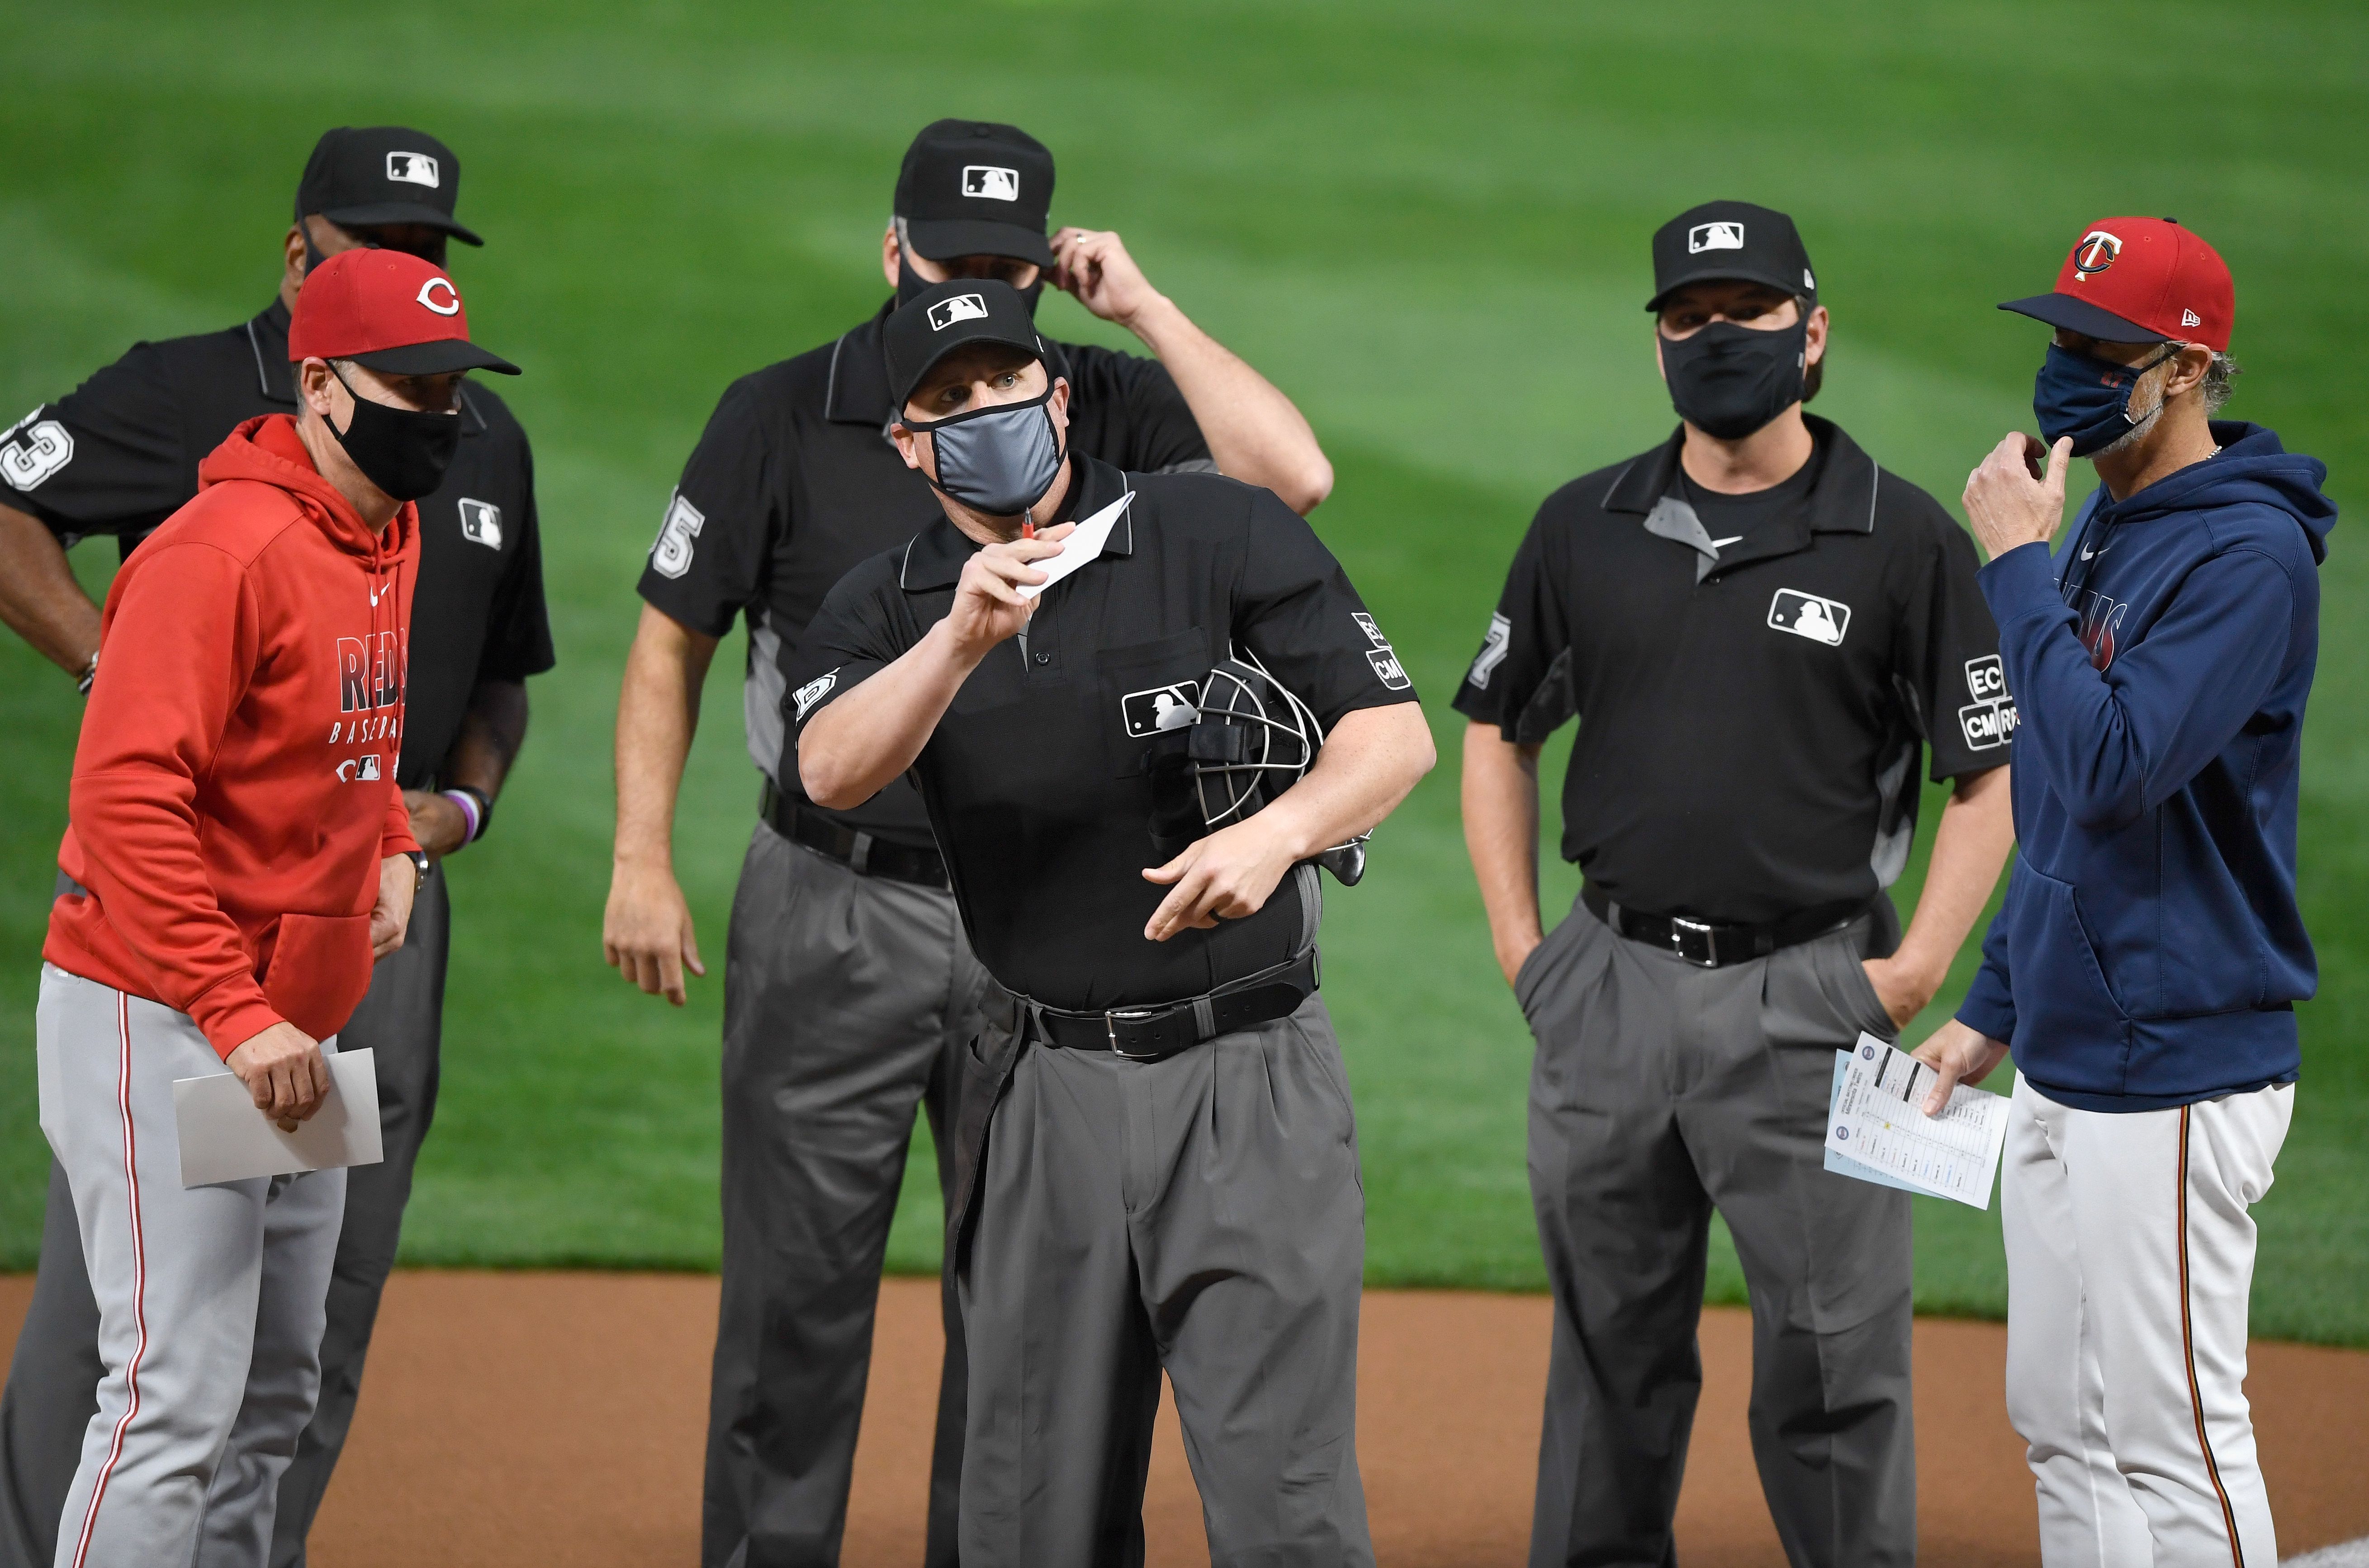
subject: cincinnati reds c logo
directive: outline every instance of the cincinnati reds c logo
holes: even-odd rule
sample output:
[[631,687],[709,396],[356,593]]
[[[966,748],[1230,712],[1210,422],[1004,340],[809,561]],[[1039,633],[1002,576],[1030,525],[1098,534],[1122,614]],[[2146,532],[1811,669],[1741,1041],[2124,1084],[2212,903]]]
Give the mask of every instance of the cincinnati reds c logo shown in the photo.
[[[418,295],[418,302],[431,312],[445,316],[456,315],[461,308],[461,300],[454,286],[445,278],[440,276],[429,280],[422,287]],[[435,297],[441,290],[443,303]]]
[[2105,231],[2091,231],[2077,246],[2073,258],[2077,276],[2086,277],[2109,269],[2118,257],[2123,242],[2117,237]]

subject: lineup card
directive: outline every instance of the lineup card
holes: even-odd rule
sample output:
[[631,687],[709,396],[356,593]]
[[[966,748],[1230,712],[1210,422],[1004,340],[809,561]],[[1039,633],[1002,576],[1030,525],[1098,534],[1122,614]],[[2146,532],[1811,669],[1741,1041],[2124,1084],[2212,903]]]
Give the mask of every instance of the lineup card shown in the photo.
[[1986,1209],[2003,1144],[2009,1101],[1965,1083],[1956,1087],[1940,1114],[1928,1117],[1917,1106],[1933,1083],[1932,1069],[1863,1032],[1850,1055],[1830,1116],[1826,1149],[1913,1190]]
[[1106,507],[1079,522],[1071,534],[1064,540],[1060,555],[1032,563],[1046,574],[1047,580],[1040,584],[1013,585],[1017,594],[1024,600],[1037,597],[1056,583],[1096,559],[1104,550],[1113,527],[1131,501],[1134,492],[1129,490]]

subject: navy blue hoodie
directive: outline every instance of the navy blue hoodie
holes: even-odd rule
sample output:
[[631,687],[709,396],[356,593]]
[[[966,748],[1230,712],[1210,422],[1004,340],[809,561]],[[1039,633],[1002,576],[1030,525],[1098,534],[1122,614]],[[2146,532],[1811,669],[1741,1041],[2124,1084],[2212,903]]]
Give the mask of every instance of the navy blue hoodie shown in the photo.
[[1984,1035],[2010,1043],[2020,1072],[2050,1099],[2099,1112],[2154,1110],[2295,1080],[2300,1064],[2294,1003],[2314,994],[2318,970],[2295,894],[2301,726],[2318,655],[2318,566],[2337,509],[2321,492],[2322,463],[2285,452],[2273,432],[2252,424],[2214,422],[2218,452],[2114,504],[2102,487],[2085,501],[2061,555],[2030,544],[1997,556],[1977,578],[1997,621],[2005,674],[2020,715],[2010,755],[2019,855],[2005,903],[1985,938],[1983,967],[1957,1017]]

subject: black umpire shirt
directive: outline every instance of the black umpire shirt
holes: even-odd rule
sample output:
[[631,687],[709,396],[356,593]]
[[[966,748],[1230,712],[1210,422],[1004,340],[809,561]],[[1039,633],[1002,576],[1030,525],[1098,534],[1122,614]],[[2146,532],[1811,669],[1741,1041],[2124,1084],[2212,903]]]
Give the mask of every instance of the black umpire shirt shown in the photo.
[[[69,547],[85,536],[114,534],[123,555],[196,493],[198,464],[247,418],[297,409],[292,367],[287,358],[289,311],[277,299],[262,315],[228,330],[138,345],[58,402],[39,406],[0,441],[0,499],[37,516]],[[472,692],[480,680],[523,681],[555,663],[544,593],[531,455],[525,433],[498,397],[480,384],[467,383],[458,452],[439,490],[418,502],[422,552],[407,653],[406,725],[397,779],[404,789],[431,787],[457,736]]]
[[1901,874],[1915,832],[1920,743],[1937,782],[2005,764],[2015,713],[2001,679],[1996,626],[1976,587],[1973,543],[1929,495],[1879,467],[1830,421],[1809,418],[1815,452],[1803,474],[1754,498],[1711,498],[1685,481],[1678,463],[1683,429],[1660,448],[1568,484],[1545,500],[1518,552],[1483,644],[1454,701],[1458,710],[1517,743],[1538,744],[1574,715],[1581,720],[1562,792],[1562,853],[1610,900],[1644,911],[1742,924],[1865,905]]
[[[1341,567],[1307,523],[1268,491],[1211,475],[1132,475],[1087,458],[1077,462],[1063,519],[1086,518],[1134,490],[1099,557],[1045,590],[1026,634],[996,646],[966,681],[914,764],[974,951],[1005,988],[1059,1009],[1097,1010],[1182,1001],[1294,957],[1316,909],[1301,904],[1301,879],[1287,876],[1257,915],[1150,943],[1141,930],[1169,889],[1140,875],[1169,858],[1154,849],[1146,703],[1170,692],[1195,702],[1211,666],[1236,646],[1253,651],[1275,679],[1307,703],[1327,730],[1350,711],[1415,700],[1411,685]],[[906,545],[866,560],[831,590],[801,648],[793,699],[798,726],[912,647],[949,611],[962,567],[979,547],[942,515]]]
[[[749,746],[759,768],[783,790],[802,799],[783,720],[784,673],[807,624],[831,587],[863,560],[909,540],[942,512],[927,482],[906,466],[886,432],[893,416],[880,339],[893,299],[875,317],[828,345],[743,377],[727,388],[685,467],[637,588],[645,601],[687,628],[719,638],[744,612],[750,628],[743,710]],[[1215,468],[1198,426],[1167,371],[1154,360],[1047,340],[1048,369],[1070,381],[1070,448],[1135,472]],[[856,810],[823,815],[887,841],[913,849],[934,846],[920,797],[901,780]]]

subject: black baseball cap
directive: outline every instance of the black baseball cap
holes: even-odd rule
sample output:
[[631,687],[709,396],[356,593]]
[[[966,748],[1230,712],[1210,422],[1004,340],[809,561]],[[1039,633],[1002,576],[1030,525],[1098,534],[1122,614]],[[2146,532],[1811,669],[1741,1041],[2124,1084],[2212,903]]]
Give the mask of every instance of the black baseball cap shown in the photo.
[[892,312],[883,329],[884,357],[896,418],[900,419],[911,393],[943,359],[956,349],[980,343],[1001,345],[1041,361],[1044,349],[1027,306],[1016,292],[999,280],[961,279],[934,284]]
[[1808,256],[1791,219],[1785,213],[1745,202],[1721,200],[1698,205],[1663,225],[1654,235],[1654,293],[1644,308],[1657,312],[1664,299],[1681,287],[1705,280],[1743,280],[1763,283],[1816,303],[1816,286]]
[[457,156],[441,140],[406,127],[383,126],[331,129],[316,143],[300,181],[294,206],[298,220],[315,213],[345,228],[412,223],[434,228],[475,246],[484,243],[477,235],[453,219],[461,168]]
[[1055,259],[1045,236],[1055,178],[1052,155],[1039,142],[1007,123],[939,120],[922,130],[905,153],[895,192],[893,214],[906,221],[906,235],[915,252],[933,261],[977,254],[1007,257],[1050,267]]

